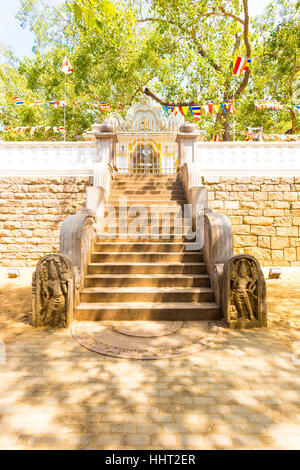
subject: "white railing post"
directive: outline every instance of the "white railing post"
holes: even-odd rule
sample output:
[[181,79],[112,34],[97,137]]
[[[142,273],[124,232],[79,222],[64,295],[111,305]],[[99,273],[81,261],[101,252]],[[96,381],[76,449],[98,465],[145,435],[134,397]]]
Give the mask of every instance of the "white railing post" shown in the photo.
[[195,161],[197,149],[197,143],[201,135],[201,131],[192,124],[187,122],[179,127],[179,131],[176,138],[176,143],[178,143],[178,162],[180,167],[186,163],[192,163]]
[[113,166],[116,152],[116,143],[118,142],[118,138],[112,125],[105,123],[99,126],[99,132],[96,132],[95,135],[97,142],[97,150],[98,162],[110,164]]

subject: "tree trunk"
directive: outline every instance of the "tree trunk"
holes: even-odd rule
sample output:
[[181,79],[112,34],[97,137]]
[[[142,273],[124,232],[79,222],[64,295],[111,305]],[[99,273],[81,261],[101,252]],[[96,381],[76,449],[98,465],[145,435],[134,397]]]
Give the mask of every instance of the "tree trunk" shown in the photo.
[[224,129],[223,136],[223,141],[230,141],[231,139],[230,127],[229,112],[225,112],[227,113],[223,113],[223,131]]

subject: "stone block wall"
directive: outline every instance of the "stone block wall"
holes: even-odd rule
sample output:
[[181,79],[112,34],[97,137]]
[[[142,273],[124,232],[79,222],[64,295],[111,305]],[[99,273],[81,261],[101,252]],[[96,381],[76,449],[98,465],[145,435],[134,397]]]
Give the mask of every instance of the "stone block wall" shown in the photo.
[[228,215],[233,226],[234,236],[234,246],[236,254],[244,253],[256,256],[261,264],[267,266],[300,266],[300,178],[286,177],[223,177],[203,177],[203,183],[208,190],[209,207],[217,211]]
[[45,178],[21,177],[13,178],[0,178],[0,266],[35,266],[38,260],[46,254],[59,251],[59,234],[61,223],[67,215],[74,213],[81,208],[85,207],[86,195],[86,187],[89,183],[89,177],[51,177]]

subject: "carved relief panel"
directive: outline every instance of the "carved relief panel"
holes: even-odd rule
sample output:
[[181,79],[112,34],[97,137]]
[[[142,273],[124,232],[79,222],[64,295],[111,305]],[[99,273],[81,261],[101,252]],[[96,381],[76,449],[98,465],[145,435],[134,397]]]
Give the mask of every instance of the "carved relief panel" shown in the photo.
[[223,277],[223,306],[226,319],[231,328],[246,328],[267,326],[266,288],[264,277],[259,264],[255,258],[249,255],[238,255],[233,257],[225,263]]
[[64,328],[68,327],[72,317],[73,301],[73,289],[74,273],[71,261],[67,257],[57,254],[44,256],[37,264],[36,270],[33,274],[32,285],[33,317],[33,326],[37,327],[42,326],[47,326],[57,328]]

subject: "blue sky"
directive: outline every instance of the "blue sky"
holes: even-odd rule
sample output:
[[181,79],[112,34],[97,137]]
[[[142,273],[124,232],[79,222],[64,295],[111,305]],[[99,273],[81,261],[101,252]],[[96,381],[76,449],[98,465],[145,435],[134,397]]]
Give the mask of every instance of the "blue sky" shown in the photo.
[[[16,56],[22,57],[25,55],[30,55],[34,40],[33,36],[29,29],[22,29],[18,21],[15,17],[19,7],[20,0],[0,0],[0,42],[11,49]],[[251,15],[260,14],[269,2],[269,0],[249,0],[249,10]],[[53,0],[53,4],[64,1],[62,0]]]

